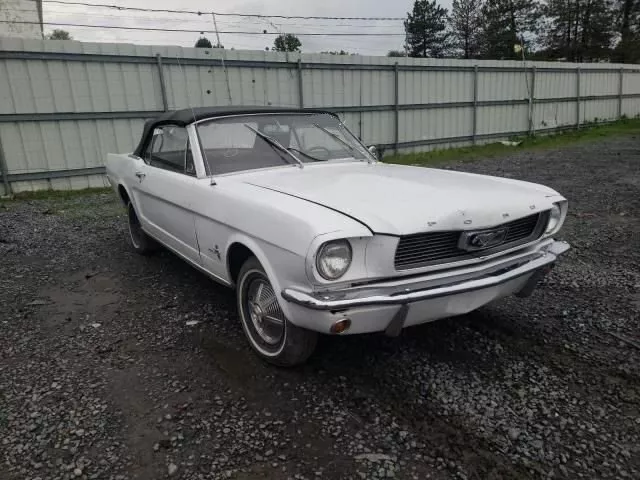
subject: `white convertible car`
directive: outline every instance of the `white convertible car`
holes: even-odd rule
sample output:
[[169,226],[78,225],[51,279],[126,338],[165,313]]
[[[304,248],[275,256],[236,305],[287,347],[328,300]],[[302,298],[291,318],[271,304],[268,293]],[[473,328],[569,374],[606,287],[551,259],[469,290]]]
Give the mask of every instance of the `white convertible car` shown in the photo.
[[220,283],[235,288],[240,321],[251,347],[264,359],[284,367],[304,362],[314,350],[318,334],[355,334],[379,331],[395,337],[405,327],[470,312],[492,301],[511,294],[527,296],[569,245],[553,239],[567,216],[567,200],[550,188],[528,182],[442,170],[383,164],[333,114],[318,110],[224,107],[173,111],[146,123],[140,144],[133,154],[109,154],[106,163],[108,178],[127,208],[131,245],[143,255],[160,243]]

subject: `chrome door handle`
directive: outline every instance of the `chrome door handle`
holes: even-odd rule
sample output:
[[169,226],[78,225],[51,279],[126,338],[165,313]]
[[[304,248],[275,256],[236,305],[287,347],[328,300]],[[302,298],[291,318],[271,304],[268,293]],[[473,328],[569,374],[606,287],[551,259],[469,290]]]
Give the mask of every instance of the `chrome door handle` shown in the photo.
[[146,177],[146,174],[145,174],[141,172],[135,172],[135,176],[138,178],[140,182]]

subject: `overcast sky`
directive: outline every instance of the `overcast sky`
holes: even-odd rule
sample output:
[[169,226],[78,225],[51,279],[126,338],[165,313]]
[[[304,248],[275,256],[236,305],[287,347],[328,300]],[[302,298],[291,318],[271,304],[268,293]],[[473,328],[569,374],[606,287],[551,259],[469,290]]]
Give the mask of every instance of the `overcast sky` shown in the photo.
[[[104,3],[115,5],[160,9],[208,11],[281,15],[359,17],[405,17],[414,0],[229,0],[214,2],[207,0],[108,0],[79,0],[88,3]],[[304,52],[344,50],[365,55],[383,55],[391,49],[401,49],[404,41],[402,21],[388,21],[370,22],[326,20],[307,20],[261,19],[225,16],[217,16],[219,31],[283,32],[302,33],[318,32],[365,33],[393,33],[399,36],[362,36],[358,37],[300,36]],[[49,22],[160,28],[171,28],[201,30],[213,30],[213,23],[210,16],[150,13],[57,4],[44,0],[44,22]],[[192,47],[200,33],[170,32],[145,32],[129,30],[114,30],[71,27],[58,27],[69,31],[74,39],[85,41],[118,42],[149,44],[174,44]],[[262,50],[273,45],[274,35],[238,35],[221,33],[221,43],[227,48]],[[214,44],[216,34],[204,33]],[[449,9],[451,0],[442,0],[441,4]],[[45,33],[51,31],[55,26],[45,24]]]

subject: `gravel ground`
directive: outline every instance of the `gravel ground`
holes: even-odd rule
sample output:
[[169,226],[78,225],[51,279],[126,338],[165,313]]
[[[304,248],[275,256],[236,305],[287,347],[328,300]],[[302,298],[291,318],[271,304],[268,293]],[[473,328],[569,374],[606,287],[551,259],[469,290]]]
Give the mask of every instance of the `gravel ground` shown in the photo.
[[253,355],[242,335],[231,291],[220,287],[166,251],[146,259],[131,252],[127,242],[124,212],[112,194],[98,194],[71,199],[10,202],[0,208],[0,479],[85,479],[232,478],[236,479],[397,478],[419,479],[640,478],[640,137],[623,137],[556,150],[521,152],[508,157],[455,165],[450,168],[535,181],[554,187],[570,199],[570,215],[561,236],[574,247],[531,299],[509,298],[469,315],[405,330],[398,340],[377,335],[323,339],[315,356],[301,369],[283,370],[268,366]]

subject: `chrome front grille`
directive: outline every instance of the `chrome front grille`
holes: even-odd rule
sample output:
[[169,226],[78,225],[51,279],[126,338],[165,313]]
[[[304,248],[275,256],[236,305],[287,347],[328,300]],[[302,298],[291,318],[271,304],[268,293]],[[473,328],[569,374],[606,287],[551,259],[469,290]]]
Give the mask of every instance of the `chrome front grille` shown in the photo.
[[[505,241],[506,244],[523,240],[527,240],[535,231],[541,214],[536,214],[510,222],[505,225],[508,229]],[[548,219],[546,212],[544,216]]]
[[507,228],[507,232],[502,243],[487,249],[482,249],[471,252],[460,248],[459,243],[463,231],[452,231],[415,234],[401,237],[396,250],[394,263],[396,270],[405,270],[438,264],[455,262],[495,253],[533,241],[541,236],[548,221],[548,211],[524,217],[495,227],[493,228]]

